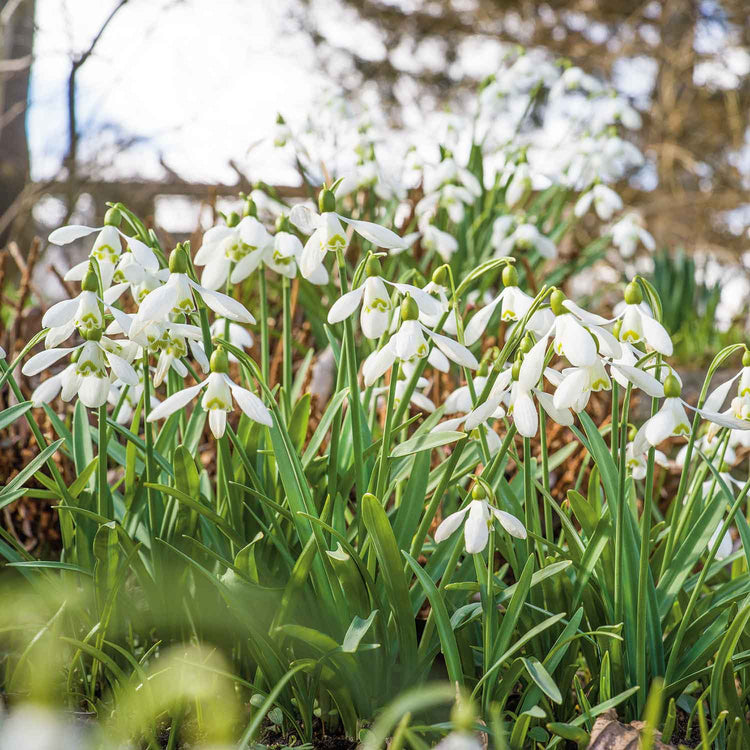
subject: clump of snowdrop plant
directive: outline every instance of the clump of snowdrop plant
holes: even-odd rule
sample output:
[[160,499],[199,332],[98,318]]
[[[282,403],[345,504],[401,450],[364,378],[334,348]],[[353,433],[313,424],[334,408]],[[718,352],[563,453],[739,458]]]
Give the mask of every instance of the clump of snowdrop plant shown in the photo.
[[[642,275],[610,283],[602,306],[565,293],[571,273],[608,258],[615,266],[655,244],[641,220],[626,209],[614,185],[643,158],[625,136],[639,114],[590,75],[530,51],[512,55],[484,88],[470,117],[445,118],[441,143],[426,135],[399,154],[395,136],[377,117],[352,114],[348,103],[334,96],[301,131],[280,116],[272,137],[280,153],[293,153],[313,202],[285,202],[262,185],[205,233],[197,251],[187,243],[168,248],[125,205],[110,206],[102,226],[73,225],[52,231],[51,243],[80,245],[86,257],[65,275],[81,291],[48,307],[39,332],[0,363],[1,428],[26,419],[37,452],[0,490],[3,507],[25,495],[55,503],[63,549],[58,559],[40,560],[4,533],[0,553],[34,605],[30,617],[6,606],[0,628],[11,634],[5,690],[11,696],[38,689],[45,700],[65,689],[67,707],[114,717],[138,710],[151,719],[132,741],[156,744],[156,725],[169,727],[171,747],[185,726],[211,737],[212,715],[193,692],[176,696],[153,689],[165,648],[176,647],[182,668],[232,680],[234,696],[254,709],[231,743],[256,744],[264,722],[306,743],[320,726],[360,739],[372,750],[390,736],[395,747],[433,742],[473,744],[475,717],[497,747],[556,747],[562,739],[585,745],[593,718],[614,707],[623,721],[648,716],[668,742],[679,710],[695,708],[707,745],[742,747],[747,703],[750,543],[744,450],[750,438],[750,355],[743,341],[716,353],[697,397],[683,386],[657,293]],[[410,724],[410,712],[456,700],[472,717],[426,726]],[[186,641],[224,653],[227,665],[187,662]],[[592,245],[578,249],[572,229],[579,220],[599,229]],[[737,372],[717,386],[714,376],[727,365]],[[64,669],[45,669],[50,653],[65,661]],[[30,677],[44,674],[52,681],[41,690]],[[428,685],[439,674],[449,685]]]

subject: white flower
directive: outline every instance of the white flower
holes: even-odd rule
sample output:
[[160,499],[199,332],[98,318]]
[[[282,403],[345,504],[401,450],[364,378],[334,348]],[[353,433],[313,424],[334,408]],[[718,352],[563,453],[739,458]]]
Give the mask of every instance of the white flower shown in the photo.
[[313,276],[328,252],[344,251],[349,244],[342,222],[348,225],[363,238],[378,247],[389,249],[400,249],[404,246],[401,238],[393,232],[375,223],[347,218],[335,212],[335,197],[327,188],[320,192],[319,203],[322,209],[327,209],[318,214],[308,206],[298,204],[293,207],[290,214],[290,220],[302,233],[311,234],[303,249],[300,260],[300,269],[303,276],[308,279]]
[[[175,271],[171,272],[168,281],[162,286],[146,295],[132,323],[129,334],[133,339],[152,322],[166,322],[171,314],[183,314],[188,315],[195,310],[193,290],[201,294],[204,303],[216,313],[235,322],[246,323],[255,323],[255,319],[241,303],[225,294],[208,289],[194,282],[181,270],[181,266],[176,261],[174,265]],[[181,248],[172,253],[185,253]]]
[[[217,318],[210,326],[212,337],[228,339],[229,343],[242,350],[249,350],[253,347],[254,340],[251,333],[243,326],[222,318]],[[232,353],[228,353],[229,362],[237,362],[238,360]]]
[[[82,225],[70,225],[58,228],[49,235],[49,241],[53,244],[63,246],[96,232],[97,236],[89,256],[95,258],[99,265],[104,291],[110,287],[117,262],[122,253],[121,238],[125,240],[127,246],[141,265],[153,272],[159,269],[158,259],[151,249],[141,241],[125,234],[116,227],[119,222],[119,212],[113,214],[117,209],[110,209],[104,221],[111,220],[112,224],[107,223],[102,227],[90,227]],[[89,261],[85,261],[70,269],[65,276],[65,280],[81,280],[85,275]]]
[[576,217],[581,217],[588,212],[592,204],[598,217],[604,221],[610,220],[615,213],[623,208],[623,204],[622,199],[614,190],[607,186],[602,184],[596,184],[588,191],[583,193],[575,204],[574,213]]
[[226,373],[226,362],[217,366],[217,353],[219,358],[226,357],[223,349],[217,349],[212,356],[212,371],[206,380],[175,393],[160,404],[149,414],[148,421],[153,421],[167,417],[183,408],[205,388],[201,403],[202,407],[209,413],[209,423],[212,433],[217,439],[222,437],[225,431],[227,413],[234,410],[233,399],[250,419],[264,425],[271,427],[273,424],[270,412],[256,395],[233,382]]
[[640,241],[647,250],[652,252],[655,248],[655,242],[653,236],[642,226],[642,221],[638,215],[634,213],[628,213],[610,227],[610,232],[612,236],[612,244],[618,249],[623,258],[629,258],[633,256]]
[[557,257],[557,249],[555,243],[539,231],[537,227],[532,224],[524,223],[517,226],[515,230],[505,239],[500,243],[498,251],[500,255],[510,255],[514,249],[525,250],[535,250],[543,257],[549,259],[553,259]]
[[441,523],[436,530],[434,538],[436,543],[440,543],[449,537],[460,527],[468,513],[464,528],[464,534],[466,553],[475,554],[481,552],[486,547],[489,536],[489,529],[495,518],[504,530],[516,538],[525,539],[527,535],[526,530],[521,522],[515,516],[491,506],[486,499],[473,499],[465,508],[449,515]]
[[196,266],[204,266],[201,281],[202,286],[211,290],[216,290],[223,286],[231,275],[231,283],[238,283],[248,277],[259,265],[267,248],[273,243],[273,239],[262,224],[254,216],[245,216],[234,226],[217,226],[210,229],[204,234],[203,242],[195,257],[194,262]]
[[77,327],[82,336],[90,331],[103,328],[104,323],[99,301],[95,292],[82,290],[78,296],[72,299],[62,300],[48,309],[42,319],[42,326],[50,329],[45,336],[45,348],[52,348],[57,346],[68,338]]
[[448,262],[452,256],[458,249],[458,241],[449,233],[439,229],[431,224],[426,224],[422,230],[422,244],[425,249],[435,251],[441,258],[444,262]]
[[[642,450],[646,446],[640,445],[638,454],[636,451],[635,441],[628,443],[626,447],[626,464],[631,469],[632,477],[637,480],[645,479],[647,471],[647,450]],[[655,450],[654,455],[655,463],[663,467],[668,467],[668,462],[666,455],[661,451]]]
[[[731,534],[728,529],[723,536],[715,555],[715,560],[722,561],[731,555],[733,551],[733,543]],[[707,546],[708,549],[712,548],[716,541],[723,525],[723,521],[719,521],[716,529],[709,540]]]
[[621,341],[633,344],[644,342],[652,349],[666,356],[671,356],[673,352],[673,347],[670,336],[664,327],[644,309],[642,304],[626,304],[623,314],[619,337]]
[[96,408],[106,403],[110,385],[113,380],[118,378],[127,384],[136,385],[139,381],[138,375],[126,358],[122,356],[125,352],[118,343],[102,336],[98,341],[90,340],[76,347],[48,349],[33,356],[25,363],[22,369],[23,374],[29,376],[40,373],[68,354],[77,351],[77,359],[61,373],[58,379],[46,386],[42,385],[35,392],[34,401],[41,403],[50,401],[62,390],[64,400],[69,400],[76,394],[87,408]]
[[508,207],[512,209],[522,203],[528,196],[532,188],[532,183],[528,164],[524,162],[516,166],[515,170],[506,190],[505,201]]
[[447,311],[448,314],[443,325],[442,330],[452,336],[456,336],[458,331],[456,313],[455,309],[451,309],[448,295],[449,291],[447,287],[435,278],[441,279],[444,269],[438,269],[432,280],[425,285],[422,291],[429,294],[437,299],[438,307],[434,312],[426,311],[420,306],[420,311],[419,320],[425,325],[430,328],[435,328],[442,317]]
[[334,303],[329,311],[327,320],[332,325],[352,316],[361,303],[360,322],[363,334],[369,339],[377,339],[387,330],[392,308],[391,299],[385,284],[392,286],[402,294],[411,296],[416,303],[420,314],[426,315],[431,319],[436,318],[440,312],[439,302],[423,290],[408,284],[388,282],[379,275],[380,265],[376,258],[367,262],[369,268],[372,272],[359,287],[344,294]]
[[525,316],[531,306],[533,299],[519,288],[515,283],[517,279],[516,271],[510,267],[510,271],[504,270],[503,279],[515,282],[505,287],[491,302],[475,314],[466,327],[464,337],[465,343],[469,346],[473,345],[483,334],[497,306],[502,303],[501,312],[501,319],[505,322],[515,321]]
[[601,360],[597,357],[592,365],[580,367],[567,368],[562,371],[563,378],[555,392],[553,402],[557,409],[569,408],[578,413],[584,410],[588,403],[591,393],[611,389],[611,381]]
[[363,373],[366,386],[370,386],[389,369],[397,359],[402,362],[412,362],[426,357],[437,369],[444,369],[439,360],[434,358],[435,350],[430,353],[426,336],[433,341],[443,359],[447,358],[462,366],[475,370],[478,366],[478,362],[472,353],[465,347],[448,337],[430,330],[418,321],[419,310],[413,298],[407,297],[401,305],[401,322],[397,331],[382,348],[373,352],[363,363]]

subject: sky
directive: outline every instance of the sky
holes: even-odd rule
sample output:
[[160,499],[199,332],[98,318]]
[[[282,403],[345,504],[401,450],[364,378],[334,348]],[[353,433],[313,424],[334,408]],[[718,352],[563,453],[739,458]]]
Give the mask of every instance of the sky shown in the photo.
[[[268,134],[279,108],[293,118],[313,108],[315,93],[324,86],[324,79],[314,69],[312,41],[292,29],[284,12],[288,0],[131,0],[118,13],[100,40],[94,55],[80,69],[77,88],[80,130],[98,135],[82,142],[84,155],[93,150],[105,155],[104,173],[161,178],[160,152],[169,166],[187,179],[234,182],[237,176],[228,165],[230,159],[248,167],[250,146]],[[59,167],[67,139],[66,90],[72,55],[84,51],[114,6],[116,0],[37,0],[37,30],[28,122],[34,178],[51,177]],[[112,154],[108,147],[119,133],[144,139],[124,154]],[[256,149],[252,154],[254,168],[267,169],[271,152],[259,157]]]

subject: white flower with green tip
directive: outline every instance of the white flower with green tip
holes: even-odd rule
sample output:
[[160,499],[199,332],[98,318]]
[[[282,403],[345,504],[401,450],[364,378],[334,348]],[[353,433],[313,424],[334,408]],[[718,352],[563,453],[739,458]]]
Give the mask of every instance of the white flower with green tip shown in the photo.
[[149,422],[165,418],[185,407],[191,401],[205,388],[201,402],[202,408],[208,412],[210,428],[215,438],[220,439],[225,433],[227,414],[234,410],[234,401],[251,420],[269,427],[273,425],[271,414],[260,398],[248,390],[234,383],[228,376],[228,358],[223,348],[219,346],[211,356],[211,372],[206,380],[178,392],[167,398],[148,415]]

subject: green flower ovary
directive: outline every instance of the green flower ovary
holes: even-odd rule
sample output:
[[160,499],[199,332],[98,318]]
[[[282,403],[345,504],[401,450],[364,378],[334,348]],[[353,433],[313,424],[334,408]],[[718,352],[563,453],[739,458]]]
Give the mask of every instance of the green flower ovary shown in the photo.
[[346,249],[346,240],[341,234],[337,233],[328,237],[325,244],[321,243],[321,248],[325,250],[335,251],[342,250],[342,251]]
[[258,249],[239,240],[226,246],[225,253],[226,257],[232,261],[237,262],[241,260],[251,252]]

